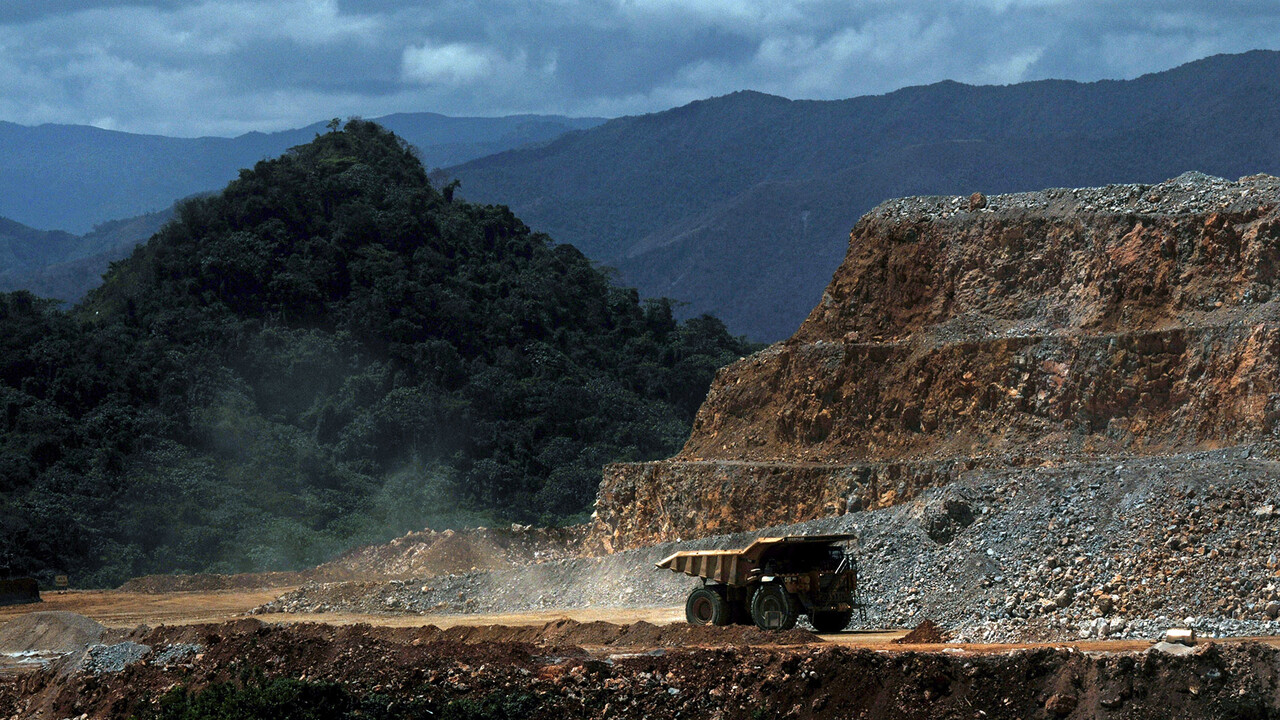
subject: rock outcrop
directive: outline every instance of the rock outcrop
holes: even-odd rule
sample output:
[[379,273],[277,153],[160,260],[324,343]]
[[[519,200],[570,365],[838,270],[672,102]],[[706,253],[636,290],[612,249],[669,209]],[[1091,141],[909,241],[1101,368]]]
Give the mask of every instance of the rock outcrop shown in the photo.
[[605,550],[772,525],[903,502],[972,468],[1064,464],[1107,457],[1150,456],[1257,443],[1273,436],[1280,411],[1280,178],[1256,175],[1233,182],[1191,173],[1158,185],[1126,185],[984,197],[925,197],[886,202],[862,218],[852,232],[849,250],[818,305],[793,337],[721,370],[695,422],[691,438],[678,456],[666,462],[610,465],[601,486],[592,540]]

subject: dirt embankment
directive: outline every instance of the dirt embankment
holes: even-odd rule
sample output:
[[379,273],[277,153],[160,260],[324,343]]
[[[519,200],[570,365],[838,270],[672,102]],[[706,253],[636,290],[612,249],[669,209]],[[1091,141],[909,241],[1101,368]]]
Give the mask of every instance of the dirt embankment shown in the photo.
[[931,621],[925,620],[914,628],[910,633],[894,641],[895,644],[934,644],[945,643],[949,637]]
[[509,640],[460,642],[426,630],[395,630],[362,626],[265,626],[250,620],[231,624],[142,631],[94,661],[53,667],[21,678],[0,680],[0,715],[24,717],[128,716],[141,710],[178,682],[193,690],[217,683],[252,683],[255,676],[341,683],[342,693],[376,705],[383,717],[419,717],[501,700],[521,706],[523,717],[536,718],[794,717],[799,718],[1011,718],[1050,717],[1205,718],[1267,717],[1278,712],[1280,650],[1256,644],[1203,644],[1180,656],[1158,652],[1095,654],[1052,648],[983,654],[940,652],[877,652],[816,644],[766,648],[726,645],[718,649],[676,649],[641,652],[587,651],[571,644],[535,644]]
[[854,227],[847,255],[817,306],[795,336],[724,369],[717,376],[682,453],[668,462],[611,466],[600,489],[589,546],[609,550],[793,522],[908,501],[972,468],[1007,468],[1168,455],[1267,441],[1280,426],[1280,182],[1265,175],[1229,182],[1192,173],[1158,185],[1130,185],[997,196],[970,203],[969,198],[913,198],[885,202]]

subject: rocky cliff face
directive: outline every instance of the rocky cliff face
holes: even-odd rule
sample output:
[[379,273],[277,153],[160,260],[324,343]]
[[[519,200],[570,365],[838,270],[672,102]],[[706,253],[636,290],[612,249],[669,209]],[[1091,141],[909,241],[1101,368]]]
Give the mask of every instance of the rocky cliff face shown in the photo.
[[1261,175],[1232,182],[1192,173],[1155,186],[1130,185],[973,198],[932,197],[890,201],[864,216],[853,230],[847,255],[818,305],[794,336],[720,372],[680,455],[667,462],[610,466],[601,487],[593,538],[606,549],[753,528],[901,502],[970,468],[1073,463],[1103,457],[1152,456],[1254,443],[1270,438],[1280,419],[1280,179]]

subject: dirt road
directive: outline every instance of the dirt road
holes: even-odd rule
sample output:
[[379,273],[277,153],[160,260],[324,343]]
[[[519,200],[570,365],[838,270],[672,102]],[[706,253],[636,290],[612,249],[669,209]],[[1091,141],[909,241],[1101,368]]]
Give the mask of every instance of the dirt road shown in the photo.
[[[683,607],[573,609],[505,614],[442,614],[408,615],[346,613],[302,613],[251,615],[252,609],[276,597],[289,588],[277,588],[251,591],[189,592],[155,594],[114,591],[73,591],[45,594],[43,603],[0,608],[0,623],[29,612],[61,610],[78,613],[96,620],[109,628],[129,629],[141,625],[183,625],[218,622],[253,617],[264,622],[277,624],[314,623],[337,625],[367,624],[390,627],[415,627],[429,625],[440,627],[496,625],[516,626],[539,625],[565,618],[584,623],[598,621],[620,624],[643,622],[659,625],[683,622]],[[964,652],[1000,652],[1029,647],[1073,647],[1084,651],[1113,652],[1143,650],[1152,644],[1145,640],[1097,640],[1066,643],[976,644],[947,645],[951,649]],[[900,645],[893,642],[908,633],[904,628],[822,635],[823,640],[839,645],[870,648],[888,651],[934,649],[938,646]],[[1280,637],[1238,638],[1280,646]]]
[[[251,616],[251,610],[292,588],[277,588],[245,591],[207,592],[186,592],[155,594],[114,591],[73,591],[43,594],[43,602],[36,604],[0,607],[0,623],[29,612],[68,611],[89,617],[109,628],[132,628],[138,625],[181,625],[227,621]],[[569,618],[580,622],[605,621],[616,623],[646,622],[661,625],[683,620],[683,608],[583,609],[505,614],[477,614],[399,615],[347,613],[305,613],[273,614],[253,616],[265,622],[282,624],[308,622],[341,625],[361,623],[393,627],[410,627],[431,624],[441,628],[459,625],[539,625],[559,618]]]
[[103,590],[48,592],[42,594],[43,602],[34,604],[0,607],[0,623],[30,612],[51,611],[69,611],[89,617],[109,628],[131,628],[138,625],[189,624],[222,621],[246,616],[251,609],[276,597],[282,589],[227,592],[151,594]]

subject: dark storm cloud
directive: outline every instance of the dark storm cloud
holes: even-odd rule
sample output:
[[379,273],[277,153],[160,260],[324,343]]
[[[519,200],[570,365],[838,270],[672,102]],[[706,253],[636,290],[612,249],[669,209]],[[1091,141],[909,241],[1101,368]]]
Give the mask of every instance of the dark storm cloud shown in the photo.
[[1123,4],[1114,7],[1093,2],[1074,14],[1061,7],[1044,13],[1048,28],[1058,28],[1045,34],[1045,44],[1039,58],[1028,69],[1029,75],[1048,77],[1056,74],[1072,77],[1106,77],[1107,72],[1126,77],[1162,69],[1171,64],[1160,62],[1168,57],[1183,62],[1222,52],[1240,52],[1250,49],[1277,49],[1280,44],[1280,4],[1267,0],[1242,0],[1221,2],[1210,5],[1179,0],[1152,0],[1143,3]]
[[662,109],[695,99],[750,88],[792,97],[838,98],[947,79],[976,83],[1007,83],[1051,77],[1085,80],[1132,77],[1217,53],[1280,47],[1280,4],[1272,0],[1105,2],[1050,0],[435,0],[210,0],[204,2],[77,0],[0,2],[0,119],[22,122],[72,122],[174,134],[227,133],[303,125],[318,118],[422,110],[459,114],[542,112],[613,115]]
[[403,85],[399,78],[402,55],[402,49],[347,43],[312,45],[285,38],[269,43],[243,45],[227,53],[223,71],[229,76],[239,78],[242,87],[258,92],[267,92],[279,88],[292,88],[324,93],[382,95],[400,91]]

